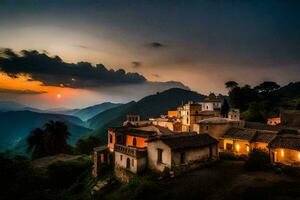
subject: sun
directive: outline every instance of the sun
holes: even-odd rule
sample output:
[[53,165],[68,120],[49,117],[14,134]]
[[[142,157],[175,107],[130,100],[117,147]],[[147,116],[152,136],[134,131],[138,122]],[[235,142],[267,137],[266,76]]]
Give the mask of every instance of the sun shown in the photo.
[[61,98],[63,96],[61,94],[57,94],[57,98]]

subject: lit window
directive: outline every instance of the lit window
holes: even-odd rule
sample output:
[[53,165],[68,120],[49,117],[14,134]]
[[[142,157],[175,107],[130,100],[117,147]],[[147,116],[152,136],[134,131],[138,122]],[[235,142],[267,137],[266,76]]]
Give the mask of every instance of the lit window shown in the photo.
[[284,157],[284,150],[282,148],[281,153],[281,157]]
[[236,149],[238,153],[240,149],[240,145],[238,144],[236,144]]
[[249,152],[249,146],[250,145],[246,144],[246,151]]
[[298,153],[298,158],[300,161],[300,153]]

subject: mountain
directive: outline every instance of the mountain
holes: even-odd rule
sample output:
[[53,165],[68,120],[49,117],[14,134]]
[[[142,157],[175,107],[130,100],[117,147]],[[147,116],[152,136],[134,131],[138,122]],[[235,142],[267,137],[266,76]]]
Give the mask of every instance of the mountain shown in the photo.
[[89,126],[93,129],[95,129],[95,133],[99,135],[106,135],[106,129],[111,126],[120,126],[125,119],[127,114],[137,114],[141,116],[141,119],[147,119],[151,117],[158,117],[162,114],[166,114],[168,110],[174,110],[179,106],[190,101],[201,101],[205,96],[195,92],[178,88],[173,88],[163,92],[148,96],[144,98],[137,102],[133,101],[123,105],[105,111],[88,120],[87,122]]
[[122,105],[123,104],[117,104],[109,102],[104,102],[106,103],[99,104],[92,106],[91,106],[81,109],[78,110],[75,112],[71,114],[78,117],[82,120],[85,121],[89,119],[106,110]]
[[85,123],[78,118],[74,116],[62,115],[58,114],[40,113],[29,111],[9,111],[7,112],[0,112],[0,119],[1,123],[0,130],[0,151],[5,150],[12,147],[20,141],[26,139],[30,132],[32,130],[36,128],[41,127],[47,122],[51,120],[55,120],[64,121],[68,126],[71,133],[71,136],[68,142],[74,144],[78,138],[83,137],[91,131],[91,130],[85,127]]
[[0,104],[0,111],[4,112],[5,111],[13,111],[25,109],[27,106],[16,102],[10,101],[1,101]]

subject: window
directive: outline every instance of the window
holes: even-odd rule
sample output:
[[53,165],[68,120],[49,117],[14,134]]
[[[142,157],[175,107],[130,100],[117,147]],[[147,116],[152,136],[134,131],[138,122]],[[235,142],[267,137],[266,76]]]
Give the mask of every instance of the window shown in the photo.
[[198,115],[198,111],[196,111],[196,115]]
[[134,136],[133,141],[133,146],[136,146],[136,138]]
[[113,138],[111,134],[110,134],[109,138],[109,142],[112,143],[113,143]]
[[127,158],[126,163],[126,168],[129,169],[130,167],[130,160],[131,159]]
[[132,159],[132,167],[134,167],[134,159]]
[[233,144],[227,143],[226,144],[226,150],[228,151],[232,151],[233,149]]
[[181,152],[180,155],[180,163],[183,164],[185,163],[185,152]]
[[162,163],[162,156],[163,150],[161,149],[157,149],[157,163]]
[[209,128],[209,126],[206,126],[206,130],[210,129]]
[[187,118],[187,125],[189,122],[189,118]]
[[206,109],[208,109],[208,106],[206,106]]
[[122,161],[122,155],[120,155],[120,161]]

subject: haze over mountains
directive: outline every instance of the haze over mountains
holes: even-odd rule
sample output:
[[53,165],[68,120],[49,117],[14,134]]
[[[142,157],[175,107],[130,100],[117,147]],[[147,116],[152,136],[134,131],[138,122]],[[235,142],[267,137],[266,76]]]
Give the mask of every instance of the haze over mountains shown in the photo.
[[[163,114],[166,114],[168,110],[176,109],[178,106],[188,102],[189,101],[200,101],[206,96],[193,91],[177,88],[173,88],[160,93],[147,96],[136,102],[134,101],[124,104],[116,104],[108,102],[80,109],[66,110],[61,109],[43,110],[28,107],[24,105],[13,102],[0,102],[0,118],[1,122],[0,131],[0,151],[11,149],[16,145],[18,149],[24,151],[26,143],[24,141],[29,134],[31,130],[42,126],[50,120],[58,120],[63,121],[68,125],[71,135],[69,142],[71,144],[75,144],[77,140],[90,134],[100,135],[101,140],[104,144],[106,140],[106,132],[108,127],[115,126],[120,126],[125,119],[127,114],[136,114],[140,115],[142,119],[147,119],[151,117],[158,117]],[[294,105],[295,103],[300,101],[300,82],[295,82],[282,87],[273,93],[278,97],[278,106],[289,108],[289,105]]]

